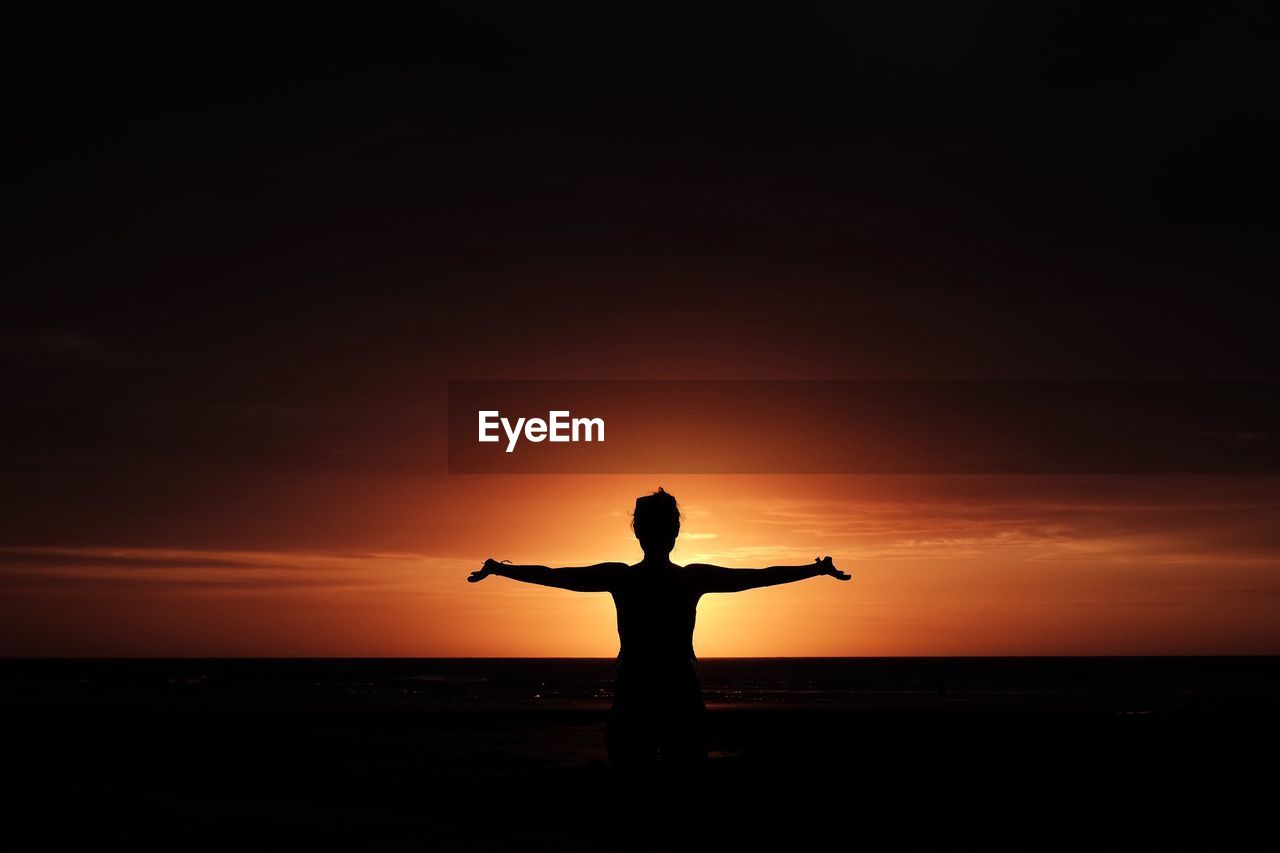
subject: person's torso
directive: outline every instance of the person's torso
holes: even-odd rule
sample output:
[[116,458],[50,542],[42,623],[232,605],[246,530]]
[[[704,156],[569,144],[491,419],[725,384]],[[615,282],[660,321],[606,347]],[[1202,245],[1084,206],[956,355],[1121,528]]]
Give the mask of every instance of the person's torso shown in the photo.
[[627,568],[613,590],[620,643],[620,660],[635,665],[668,665],[693,661],[693,637],[699,596],[684,569],[673,566],[658,569],[641,565]]

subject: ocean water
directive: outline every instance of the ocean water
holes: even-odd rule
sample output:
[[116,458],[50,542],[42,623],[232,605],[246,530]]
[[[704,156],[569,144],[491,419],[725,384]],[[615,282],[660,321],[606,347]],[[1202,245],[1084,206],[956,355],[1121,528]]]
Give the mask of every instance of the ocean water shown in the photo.
[[[712,708],[859,708],[999,706],[1105,707],[1136,712],[1211,706],[1280,707],[1280,657],[1166,657],[1024,658],[759,658],[703,659],[697,664],[705,701]],[[13,659],[0,661],[0,704],[290,705],[513,709],[606,707],[611,700],[615,663],[612,659]]]
[[[127,839],[131,850],[617,850],[620,837],[667,832],[642,801],[620,800],[603,746],[615,661],[554,659],[173,660],[0,660],[0,786],[16,792],[5,804],[10,824],[60,850],[101,846],[104,838]],[[1280,834],[1272,789],[1257,770],[1275,766],[1280,700],[1280,658],[844,658],[840,659],[703,659],[698,665],[709,712],[709,759],[697,805],[707,849],[1014,851],[1276,849]],[[654,803],[672,802],[661,783],[649,792]]]

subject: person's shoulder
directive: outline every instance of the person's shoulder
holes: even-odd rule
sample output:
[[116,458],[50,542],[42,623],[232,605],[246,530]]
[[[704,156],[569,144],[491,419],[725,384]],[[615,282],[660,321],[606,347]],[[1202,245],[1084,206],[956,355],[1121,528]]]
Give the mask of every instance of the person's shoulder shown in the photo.
[[610,584],[625,585],[628,583],[628,578],[632,576],[634,567],[627,563],[623,562],[609,562],[600,564],[599,568],[602,573],[607,577]]
[[699,594],[703,593],[714,584],[718,573],[725,570],[714,565],[703,563],[690,563],[678,572],[681,583],[689,589]]
[[701,563],[690,563],[683,568],[680,573],[687,582],[697,584],[711,582],[716,575],[724,571],[723,568],[711,564]]

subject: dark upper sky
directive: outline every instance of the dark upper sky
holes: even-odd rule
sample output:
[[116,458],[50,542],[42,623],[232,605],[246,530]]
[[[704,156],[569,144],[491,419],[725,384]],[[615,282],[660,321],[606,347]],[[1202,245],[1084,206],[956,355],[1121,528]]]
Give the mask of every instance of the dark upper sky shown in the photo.
[[1276,377],[1275,315],[1262,290],[1274,277],[1274,20],[1251,3],[1172,9],[1166,4],[880,2],[768,11],[589,4],[267,4],[19,12],[6,28],[6,242],[0,337],[7,396],[3,538],[49,539],[90,509],[165,505],[212,471],[252,470],[258,478],[328,465],[442,471],[444,379],[468,377],[1019,378]]

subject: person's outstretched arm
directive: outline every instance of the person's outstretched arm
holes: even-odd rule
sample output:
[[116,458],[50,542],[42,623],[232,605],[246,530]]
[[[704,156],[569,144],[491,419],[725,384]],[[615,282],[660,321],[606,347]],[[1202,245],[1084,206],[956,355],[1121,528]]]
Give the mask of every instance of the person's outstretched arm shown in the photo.
[[626,569],[625,563],[602,563],[588,566],[556,568],[538,565],[515,565],[488,558],[480,570],[472,572],[468,578],[469,582],[475,583],[491,575],[496,575],[524,582],[582,592],[604,592],[610,590],[620,569]]
[[687,569],[698,573],[702,592],[735,592],[762,587],[794,582],[814,577],[829,575],[843,581],[849,581],[852,576],[837,569],[834,565],[831,557],[827,556],[808,565],[790,566],[776,566],[760,569],[735,569],[703,564],[691,564]]

